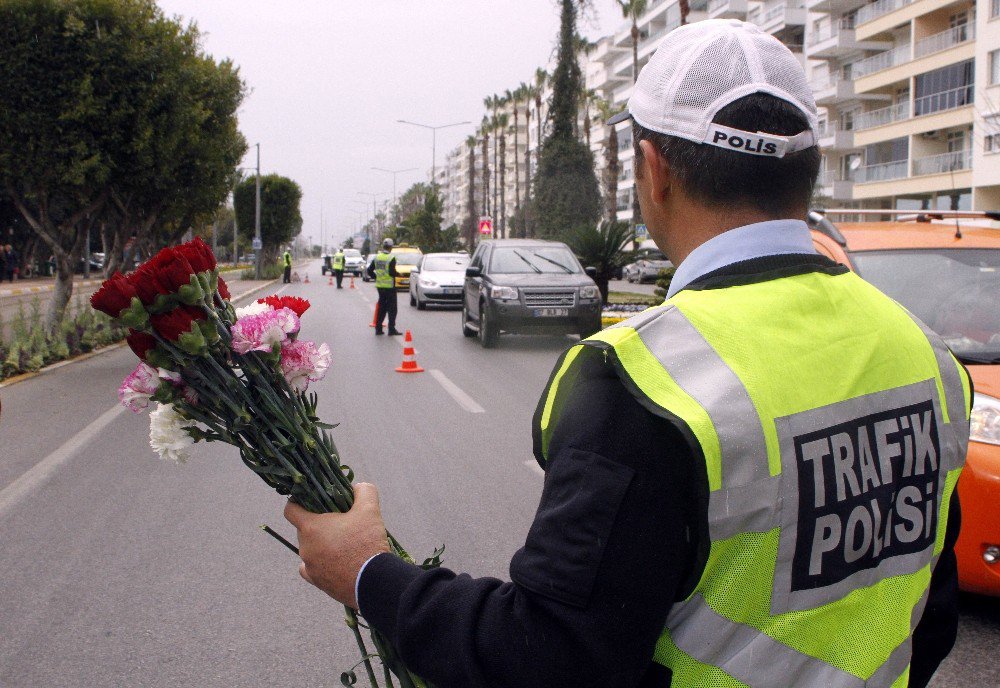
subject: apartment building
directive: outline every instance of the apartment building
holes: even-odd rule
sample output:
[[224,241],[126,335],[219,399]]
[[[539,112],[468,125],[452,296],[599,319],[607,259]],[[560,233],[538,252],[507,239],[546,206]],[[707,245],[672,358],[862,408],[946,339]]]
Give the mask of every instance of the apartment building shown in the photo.
[[866,5],[853,0],[808,0],[812,12],[806,46],[818,105],[822,106],[821,125],[824,162],[820,193],[854,207],[896,209],[995,209],[1000,207],[1000,92],[1000,2],[996,0],[880,0]]

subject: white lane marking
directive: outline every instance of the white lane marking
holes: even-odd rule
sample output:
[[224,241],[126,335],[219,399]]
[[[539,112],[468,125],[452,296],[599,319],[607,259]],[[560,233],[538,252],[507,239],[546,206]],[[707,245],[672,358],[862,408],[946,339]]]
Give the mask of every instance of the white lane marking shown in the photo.
[[0,491],[0,518],[19,502],[45,483],[55,472],[121,414],[125,411],[125,406],[117,405],[104,413],[8,486]]
[[429,372],[452,398],[463,408],[470,413],[485,413],[485,410],[479,405],[467,394],[456,385],[441,371],[433,368]]
[[527,460],[522,463],[527,467],[539,475],[544,477],[545,473],[544,471],[535,460]]

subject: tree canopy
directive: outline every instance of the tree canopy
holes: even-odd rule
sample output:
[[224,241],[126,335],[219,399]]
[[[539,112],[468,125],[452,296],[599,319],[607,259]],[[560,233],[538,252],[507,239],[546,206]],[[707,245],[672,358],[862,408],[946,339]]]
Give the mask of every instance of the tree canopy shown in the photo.
[[[286,177],[275,174],[261,175],[261,236],[265,254],[273,254],[283,245],[292,241],[300,232],[302,225],[300,206],[302,195],[301,187],[294,181]],[[237,186],[235,192],[235,208],[240,237],[252,239],[255,235],[256,191],[256,177],[250,176],[241,181]]]
[[552,80],[553,91],[549,110],[550,134],[541,147],[535,176],[534,213],[535,234],[542,237],[562,238],[582,227],[594,226],[600,214],[600,196],[591,152],[587,146],[577,139],[575,132],[579,109],[582,78],[576,52],[576,0],[561,0],[562,9],[558,61]]
[[153,0],[0,0],[0,142],[0,187],[55,256],[59,280],[49,313],[49,323],[59,320],[72,291],[72,272],[91,230],[104,224],[106,245],[114,262],[120,256],[127,237],[147,238],[155,231],[162,242],[177,237],[196,221],[210,217],[229,191],[232,172],[247,147],[237,129],[236,112],[246,92],[235,68],[228,61],[218,64],[201,52],[198,28],[166,18]]

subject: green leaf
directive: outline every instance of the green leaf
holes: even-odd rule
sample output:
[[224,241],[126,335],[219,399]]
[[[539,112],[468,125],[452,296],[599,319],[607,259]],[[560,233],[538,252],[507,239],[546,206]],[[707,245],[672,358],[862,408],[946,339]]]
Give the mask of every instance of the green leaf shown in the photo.
[[354,686],[358,680],[356,675],[354,671],[346,671],[341,674],[340,678],[342,686]]

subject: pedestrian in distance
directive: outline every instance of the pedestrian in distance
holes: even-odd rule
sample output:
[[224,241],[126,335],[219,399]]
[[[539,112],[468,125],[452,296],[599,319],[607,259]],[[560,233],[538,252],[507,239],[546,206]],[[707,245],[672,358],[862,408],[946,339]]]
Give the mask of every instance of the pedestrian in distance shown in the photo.
[[546,472],[541,500],[525,544],[510,561],[511,582],[457,575],[446,568],[424,570],[389,554],[375,486],[360,484],[350,513],[314,515],[289,502],[285,515],[298,529],[303,578],[360,612],[391,640],[411,670],[440,688],[464,686],[769,687],[924,687],[956,640],[957,572],[953,549],[960,523],[956,486],[967,448],[971,394],[967,372],[924,324],[844,267],[815,252],[805,218],[820,164],[816,106],[802,67],[786,46],[751,23],[710,19],[668,32],[638,78],[627,109],[608,124],[631,120],[638,199],[651,237],[677,268],[664,303],[573,346],[559,359],[533,419],[534,455]]
[[387,238],[383,241],[381,249],[367,270],[369,276],[374,279],[378,295],[377,317],[375,335],[384,335],[383,323],[388,315],[388,334],[392,336],[402,335],[396,328],[397,304],[397,296],[395,287],[396,269],[396,258],[390,254],[394,245],[393,239]]
[[10,243],[3,247],[3,272],[0,276],[0,281],[5,274],[8,281],[12,283],[18,271],[18,262],[19,256]]
[[292,257],[290,251],[286,250],[283,255],[283,263],[284,267],[283,278],[283,283],[289,284],[291,283]]
[[338,289],[342,289],[342,285],[345,263],[345,255],[341,247],[333,257],[333,269],[336,280],[336,285]]

